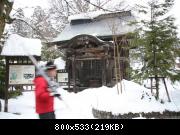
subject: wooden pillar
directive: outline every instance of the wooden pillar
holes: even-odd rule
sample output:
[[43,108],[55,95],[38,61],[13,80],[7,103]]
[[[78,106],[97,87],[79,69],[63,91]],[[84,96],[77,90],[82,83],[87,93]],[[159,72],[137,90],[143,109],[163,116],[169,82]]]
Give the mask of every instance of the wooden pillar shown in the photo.
[[170,97],[168,92],[167,87],[164,76],[163,79],[162,77],[165,88],[168,98],[168,102],[171,102]]
[[72,69],[73,81],[74,87],[73,85],[73,90],[76,94],[77,91],[76,90],[76,63],[75,56],[73,56],[72,63]]
[[68,58],[68,61],[66,62],[68,66],[67,65],[68,71],[68,91],[70,91],[70,72],[71,68],[70,67],[70,62],[71,62]]
[[153,88],[152,84],[153,78],[151,77],[150,79],[151,83],[151,87],[150,85],[151,91],[151,95],[153,93],[152,86]]
[[1,103],[1,99],[0,101],[0,113],[1,111],[2,106]]
[[155,86],[156,84],[156,98],[158,101],[159,97],[159,79],[157,75],[155,75],[155,80],[156,82]]
[[106,72],[107,76],[106,75],[107,82],[108,87],[109,86],[111,82],[111,73],[110,64],[110,60],[108,58],[107,60],[106,63],[107,61],[106,66],[106,70],[107,68]]
[[4,108],[4,112],[8,112],[8,95],[9,81],[9,58],[6,57],[5,59],[6,61],[6,73],[5,86],[5,97]]
[[106,86],[106,59],[103,58],[102,61],[102,85]]

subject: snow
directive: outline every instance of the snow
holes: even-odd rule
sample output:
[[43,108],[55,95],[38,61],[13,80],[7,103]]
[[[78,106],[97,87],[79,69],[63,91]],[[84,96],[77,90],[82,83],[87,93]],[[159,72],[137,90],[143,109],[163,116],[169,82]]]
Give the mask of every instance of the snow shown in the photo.
[[[70,93],[60,88],[58,92],[62,95],[63,101],[55,99],[55,113],[57,119],[94,119],[92,112],[92,108],[104,111],[112,112],[114,114],[119,114],[119,113],[123,114],[131,112],[134,113],[143,112],[147,113],[148,112],[162,112],[166,110],[173,111],[180,111],[180,82],[176,82],[173,86],[170,81],[166,80],[170,96],[172,102],[168,102],[167,96],[163,85],[160,82],[160,100],[162,100],[165,102],[163,104],[155,100],[154,96],[151,95],[150,90],[145,88],[142,86],[131,81],[123,80],[122,83],[122,94],[117,94],[116,86],[112,88],[108,88],[104,86],[100,88],[90,88],[78,93]],[[9,113],[0,112],[0,119],[37,119],[38,115],[35,112],[35,101],[34,92],[23,92],[23,95],[18,97],[17,99],[9,99]],[[4,101],[1,99],[2,105],[4,105]],[[141,116],[137,119],[142,118]]]
[[[58,59],[57,57],[54,61],[54,63],[57,67],[57,70],[61,69],[65,69],[65,62],[60,56]],[[39,61],[38,64],[38,66],[42,68],[46,65],[47,61]]]
[[10,2],[14,2],[14,0],[7,0]]
[[[8,113],[2,113],[1,111],[0,115],[0,119],[26,119],[26,118],[30,119],[34,119],[38,118],[34,111],[35,111],[35,105],[34,107],[35,102],[34,93],[32,92],[25,92],[24,91],[23,96],[20,96],[16,99],[17,98],[11,99],[8,101]],[[3,107],[4,104],[4,101],[1,101]]]
[[65,61],[60,57],[56,59],[55,58],[54,64],[58,65],[57,66],[57,69],[65,69]]
[[137,70],[142,68],[143,66],[142,62],[138,61],[134,61],[130,63],[130,68],[131,66],[133,70]]
[[180,63],[180,57],[177,57],[175,61],[177,62],[175,63]]
[[[87,101],[83,102],[84,98],[80,95],[72,93],[69,93],[64,90],[61,90],[60,88],[60,92],[63,97],[64,101],[61,101],[57,99],[55,99],[55,109],[56,118],[59,119],[92,119],[93,117],[90,106]],[[0,112],[0,119],[37,119],[38,117],[38,116],[35,112],[35,102],[34,92],[30,91],[32,92],[23,92],[23,96],[20,96],[16,99],[11,99],[7,102],[9,102],[9,111],[8,113]],[[4,101],[2,100],[1,102],[3,106],[4,105]]]
[[25,56],[32,55],[41,56],[41,49],[42,45],[40,40],[38,39],[31,39],[22,37],[16,34],[11,34],[13,35],[10,35],[5,43],[5,44],[2,50],[1,55],[6,56]]
[[[144,87],[137,84],[129,81],[123,80],[122,84],[123,92],[122,94],[118,95],[117,94],[116,86],[112,89],[106,89],[106,96],[102,96],[102,97],[98,99],[98,103],[96,107],[97,109],[107,111],[111,111],[114,113],[112,114],[117,114],[121,113],[122,114],[130,112],[136,113],[141,112],[146,112],[144,113],[151,112],[162,112],[166,110],[175,111],[179,111],[180,107],[180,98],[179,100],[180,94],[180,89],[175,90],[170,83],[167,83],[170,94],[173,101],[174,102],[169,103],[165,92],[164,86],[161,83],[160,95],[160,99],[164,101],[166,103],[162,104],[159,102],[157,102],[150,92],[150,90],[145,88]],[[100,91],[99,94],[102,93],[103,89],[100,89],[101,93]],[[110,100],[104,100],[104,98],[108,99]],[[142,99],[140,98],[145,97]]]
[[[14,0],[14,3],[13,8],[17,10],[19,8],[23,8],[23,9],[25,12],[25,16],[28,17],[32,16],[33,10],[32,6],[33,7],[40,6],[43,8],[49,8],[49,3],[48,1],[50,0],[43,0],[43,3],[42,0],[25,0],[27,1],[19,0]],[[178,34],[180,37],[180,18],[179,14],[176,13],[179,13],[180,9],[179,10],[180,2],[179,0],[175,0],[175,4],[173,8],[172,9],[172,15],[176,18],[176,22],[175,22],[178,27]],[[133,7],[137,4],[145,5],[143,4],[148,1],[146,0],[127,0],[125,1],[128,6],[130,9],[131,11],[131,7],[133,10]],[[109,7],[107,6],[104,8],[108,9]],[[13,10],[12,12],[14,13],[17,12]],[[72,19],[76,17],[72,17],[68,19],[71,19],[72,18]],[[115,0],[114,0],[114,4],[113,5],[116,3]],[[108,6],[112,7],[112,5],[110,5]],[[113,2],[109,3],[111,4]]]
[[[132,21],[134,21],[134,17],[132,16],[128,16],[126,17],[120,18],[118,17],[102,19],[97,20],[90,23],[79,24],[75,25],[71,25],[70,23],[66,25],[65,29],[53,40],[54,42],[58,41],[62,41],[69,40],[76,36],[84,34],[90,35],[94,35],[98,37],[103,36],[108,36],[116,34],[120,34],[118,35],[124,34],[130,32],[131,32],[136,28],[133,26],[127,25]],[[71,19],[76,19],[79,18],[75,16],[74,18],[71,17]],[[112,29],[115,28],[115,30]]]
[[6,10],[4,8],[3,13],[6,14]]
[[111,12],[99,11],[93,11],[95,12],[90,12],[78,14],[69,16],[68,19],[70,21],[74,20],[87,19],[93,19],[101,15],[110,13]]

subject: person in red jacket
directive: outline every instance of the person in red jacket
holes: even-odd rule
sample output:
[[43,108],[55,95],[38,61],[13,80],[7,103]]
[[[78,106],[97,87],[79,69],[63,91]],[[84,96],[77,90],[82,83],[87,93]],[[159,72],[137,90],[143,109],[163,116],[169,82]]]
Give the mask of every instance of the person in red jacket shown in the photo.
[[[39,118],[42,119],[55,119],[54,106],[54,96],[53,94],[49,92],[48,84],[46,80],[40,75],[36,74],[36,78],[34,79],[35,89],[35,93],[36,109],[36,113],[39,114]],[[46,71],[48,76],[52,79],[54,79],[57,73],[56,70],[56,66],[52,61],[48,61],[46,65]],[[55,96],[59,96],[61,95],[57,95]]]

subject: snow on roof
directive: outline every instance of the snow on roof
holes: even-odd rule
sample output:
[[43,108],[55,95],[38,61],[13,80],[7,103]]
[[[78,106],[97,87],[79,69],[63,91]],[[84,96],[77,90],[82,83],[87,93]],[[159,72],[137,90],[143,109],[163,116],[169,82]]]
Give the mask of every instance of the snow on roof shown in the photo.
[[[117,35],[121,35],[125,34],[129,32],[132,32],[135,28],[135,26],[133,26],[127,25],[131,22],[135,20],[136,19],[132,16],[127,16],[121,17],[115,16],[117,17],[106,18],[94,20],[90,23],[85,23],[81,24],[71,25],[70,23],[66,25],[65,29],[53,40],[53,42],[64,41],[69,40],[76,36],[85,34],[90,35],[96,36],[97,37],[106,36]],[[79,16],[74,16],[74,18],[72,17],[69,19],[77,19],[78,17]]]
[[11,34],[13,35],[10,35],[5,43],[1,53],[2,56],[26,56],[30,55],[41,56],[41,49],[42,45],[40,40],[38,39],[31,39],[22,37],[16,34]]
[[107,14],[111,12],[99,11],[95,11],[93,12],[83,13],[69,16],[68,20],[70,21],[74,20],[87,19],[93,19],[103,14]]

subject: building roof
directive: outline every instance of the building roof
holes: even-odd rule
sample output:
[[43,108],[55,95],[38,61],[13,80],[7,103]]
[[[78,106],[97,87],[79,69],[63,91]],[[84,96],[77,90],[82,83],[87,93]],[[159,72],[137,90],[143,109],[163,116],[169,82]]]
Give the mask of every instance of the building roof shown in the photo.
[[110,14],[110,12],[100,11],[94,11],[96,12],[91,12],[78,14],[72,15],[68,17],[69,22],[73,21],[74,20],[87,19],[94,19],[101,15],[106,14]]
[[26,56],[30,55],[41,56],[41,49],[42,45],[40,40],[38,39],[31,39],[22,37],[16,34],[13,34],[9,36],[3,47],[1,54],[3,56]]
[[71,22],[70,23],[66,25],[65,29],[53,40],[53,42],[66,41],[71,39],[76,36],[85,34],[94,36],[98,37],[102,37],[116,35],[121,35],[126,34],[133,31],[136,28],[133,26],[131,26],[128,24],[136,19],[132,16],[130,11],[126,11],[128,12],[118,12],[114,13],[102,12],[93,12],[85,14],[79,14],[74,16],[70,16],[69,21]]

